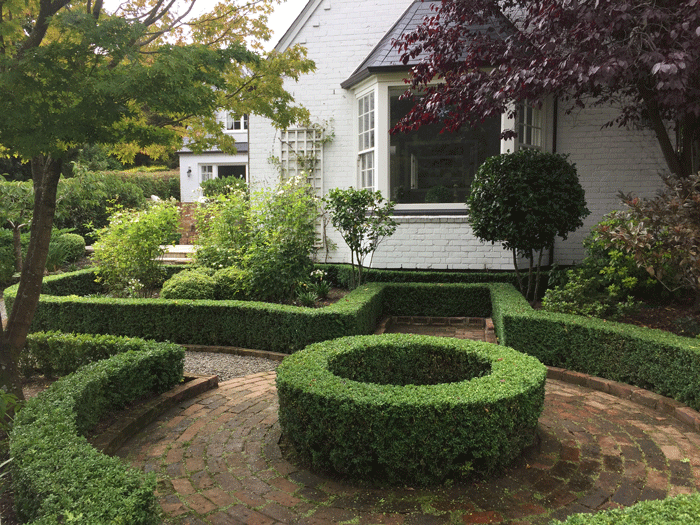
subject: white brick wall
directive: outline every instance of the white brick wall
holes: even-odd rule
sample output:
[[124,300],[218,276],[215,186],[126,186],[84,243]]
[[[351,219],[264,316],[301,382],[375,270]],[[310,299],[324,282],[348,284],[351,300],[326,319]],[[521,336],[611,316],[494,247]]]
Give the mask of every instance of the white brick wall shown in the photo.
[[602,108],[588,109],[569,115],[565,115],[565,106],[560,103],[557,146],[557,152],[571,155],[568,159],[576,164],[581,184],[585,191],[590,215],[585,221],[584,226],[569,236],[566,241],[558,241],[555,250],[555,263],[568,264],[579,261],[585,256],[581,241],[589,234],[591,229],[605,214],[622,207],[617,195],[621,191],[628,193],[632,192],[639,196],[653,196],[662,185],[659,174],[667,170],[658,144],[652,130],[635,130],[616,127],[601,129],[602,125],[616,115],[615,110]]
[[[297,101],[310,109],[313,122],[331,121],[336,138],[324,147],[324,193],[335,187],[356,186],[357,160],[353,121],[354,94],[341,88],[340,83],[348,78],[410,4],[412,0],[323,0],[295,39],[307,47],[309,56],[316,62],[317,71],[287,86]],[[576,163],[591,213],[584,226],[555,248],[555,261],[564,264],[580,261],[584,254],[581,242],[592,226],[606,213],[618,207],[617,194],[619,190],[645,195],[653,194],[660,184],[657,174],[665,167],[652,132],[612,128],[600,130],[612,113],[601,109],[580,111],[572,115],[565,115],[564,106],[559,104],[557,152],[570,154],[570,159]],[[398,218],[400,225],[395,235],[386,240],[374,256],[372,266],[391,268],[512,269],[512,256],[498,245],[484,244],[475,239],[464,216],[413,216]],[[276,183],[278,175],[268,158],[278,154],[278,135],[268,122],[253,116],[250,122],[250,176],[255,185]],[[349,262],[349,251],[336,231],[331,236],[339,248],[328,257],[329,262]],[[325,260],[325,254],[320,253],[318,259]]]

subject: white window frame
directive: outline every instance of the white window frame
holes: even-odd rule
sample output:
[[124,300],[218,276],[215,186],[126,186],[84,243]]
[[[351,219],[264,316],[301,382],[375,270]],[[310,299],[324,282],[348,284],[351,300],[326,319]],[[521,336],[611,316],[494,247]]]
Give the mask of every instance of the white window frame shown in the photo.
[[356,113],[355,124],[357,145],[358,187],[369,189],[373,191],[377,190],[377,128],[377,94],[375,88],[358,94],[355,105]]
[[200,167],[200,183],[203,183],[214,178],[215,178],[215,172],[213,164],[201,164]]
[[244,114],[241,118],[230,113],[226,113],[223,119],[224,131],[230,133],[235,132],[248,131],[248,115]]
[[[373,76],[359,84],[354,90],[355,96],[355,144],[357,148],[357,159],[358,165],[357,172],[358,186],[362,181],[360,174],[361,154],[370,151],[374,153],[374,180],[373,189],[380,191],[385,198],[391,198],[390,189],[390,146],[389,133],[390,115],[389,92],[390,88],[407,86],[404,81],[405,73],[394,73]],[[375,111],[375,134],[374,147],[367,150],[359,149],[359,99],[374,91]],[[437,211],[443,213],[453,211],[459,213],[466,211],[466,204],[458,203],[417,203],[413,204],[396,204],[396,211],[417,212],[424,210]],[[553,102],[548,99],[541,109],[542,128],[541,141],[543,151],[551,151],[552,134],[551,127],[553,120]],[[528,145],[519,143],[517,139],[501,140],[500,154],[517,151],[519,147],[527,147]],[[517,129],[517,123],[515,119],[509,118],[507,112],[501,116],[501,130]],[[386,133],[380,132],[385,129]]]
[[517,108],[516,124],[517,138],[517,149],[532,149],[540,151],[545,151],[545,141],[546,131],[545,127],[546,117],[546,106],[539,108],[527,103],[520,103]]

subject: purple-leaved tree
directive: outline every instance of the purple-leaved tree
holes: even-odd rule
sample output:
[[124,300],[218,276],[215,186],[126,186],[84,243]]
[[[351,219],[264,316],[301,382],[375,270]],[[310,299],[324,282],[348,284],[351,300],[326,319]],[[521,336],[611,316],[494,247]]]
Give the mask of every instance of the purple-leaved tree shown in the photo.
[[[700,0],[443,0],[421,26],[394,42],[405,63],[422,55],[423,60],[411,70],[410,88],[427,93],[395,128],[394,132],[412,130],[424,124],[441,121],[449,131],[476,124],[486,118],[506,113],[513,116],[518,103],[540,104],[551,95],[565,102],[569,111],[577,107],[613,104],[620,111],[606,126],[642,125],[653,128],[670,172],[679,176],[686,176],[697,170],[700,133]],[[504,130],[503,138],[513,137],[514,130]]]

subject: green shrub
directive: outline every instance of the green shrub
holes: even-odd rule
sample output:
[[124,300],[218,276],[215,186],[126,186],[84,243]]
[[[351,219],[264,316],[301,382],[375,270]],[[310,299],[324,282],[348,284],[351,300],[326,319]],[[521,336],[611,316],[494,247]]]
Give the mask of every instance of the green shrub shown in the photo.
[[163,285],[160,295],[163,299],[190,299],[194,300],[201,299],[214,299],[216,294],[217,283],[214,278],[196,270],[185,270],[176,274],[166,281]]
[[179,346],[144,341],[142,351],[125,353],[83,367],[79,371],[56,382],[48,390],[29,400],[16,417],[10,440],[11,465],[16,511],[21,520],[42,523],[64,523],[72,520],[87,524],[126,523],[137,525],[154,525],[160,522],[155,496],[155,478],[126,467],[120,459],[103,455],[90,445],[83,435],[95,426],[106,410],[119,409],[129,402],[148,393],[161,393],[176,385],[182,378],[184,351]]
[[313,265],[310,257],[315,249],[315,221],[318,215],[318,207],[311,187],[298,177],[283,182],[274,188],[266,188],[249,196],[241,191],[235,191],[227,195],[220,195],[196,211],[200,246],[195,256],[196,263],[217,269],[232,266],[240,267],[247,273],[247,294],[256,300],[275,301],[293,298],[298,283],[306,281]]
[[247,192],[247,184],[244,180],[234,176],[229,177],[215,178],[205,181],[201,184],[202,192],[205,197],[214,197],[217,195],[227,195],[239,191]]
[[[490,157],[478,169],[471,187],[471,192],[467,200],[469,222],[476,236],[483,241],[502,243],[504,248],[513,252],[516,271],[519,275],[516,254],[529,260],[528,284],[519,281],[520,291],[533,303],[537,299],[542,253],[553,245],[557,236],[566,239],[568,234],[583,225],[583,219],[591,212],[586,208],[585,193],[579,182],[575,166],[567,160],[567,156],[528,149],[522,149],[516,152]],[[532,275],[536,266],[536,276]]]
[[170,201],[153,202],[144,210],[117,210],[111,215],[109,226],[98,231],[98,240],[95,244],[93,258],[97,266],[96,273],[97,279],[105,285],[111,294],[118,296],[126,296],[149,297],[164,280],[164,275],[160,260],[165,251],[165,245],[172,244],[178,238],[179,214],[177,207]]
[[677,400],[695,409],[700,409],[700,351],[696,339],[687,338],[660,331],[593,318],[533,310],[517,291],[506,285],[493,284],[491,288],[492,292],[493,320],[500,343],[535,356],[547,365],[564,368],[637,386]]
[[425,198],[425,203],[450,203],[455,201],[454,193],[451,189],[441,185],[431,187],[426,193]]
[[54,242],[60,245],[64,246],[66,257],[66,262],[75,262],[85,255],[85,241],[83,237],[77,234],[71,233],[65,233],[58,236],[58,237]]
[[695,493],[690,495],[681,495],[659,501],[641,501],[627,508],[606,510],[593,515],[587,514],[574,514],[562,522],[555,520],[549,525],[688,525],[697,523],[700,515],[700,494]]
[[109,224],[110,209],[116,206],[121,206],[126,209],[143,207],[145,200],[142,191],[135,184],[125,181],[114,173],[108,172],[99,173],[82,170],[73,170],[77,173],[73,178],[63,179],[59,182],[59,197],[54,226],[60,229],[71,229],[85,238],[88,244],[92,244],[94,240],[94,231],[105,227]]
[[394,334],[390,335],[351,337],[315,344],[285,359],[277,369],[277,387],[280,404],[279,419],[283,431],[303,459],[319,470],[330,469],[357,479],[380,479],[395,483],[430,484],[471,472],[490,473],[510,463],[532,441],[544,401],[545,367],[535,359],[507,348],[480,342],[453,339]]
[[216,284],[216,299],[223,300],[241,300],[246,298],[247,294],[249,277],[246,271],[234,266],[218,269],[213,277]]
[[19,364],[21,373],[28,376],[39,373],[47,377],[64,376],[74,372],[79,368],[89,363],[108,358],[114,355],[130,351],[137,351],[144,348],[144,341],[140,339],[108,335],[70,334],[59,332],[36,332],[28,335],[26,345],[20,356]]
[[578,267],[568,270],[561,282],[546,291],[543,301],[543,308],[548,311],[613,319],[631,312],[637,307],[635,296],[649,295],[651,290],[657,289],[655,282],[645,271],[637,266],[632,256],[614,247],[610,247],[600,234],[601,229],[616,227],[620,220],[608,216],[598,224],[584,241],[587,255]]
[[127,183],[133,184],[139,187],[145,199],[149,199],[154,195],[163,200],[167,200],[174,199],[180,201],[180,183],[178,171],[162,171],[164,167],[159,167],[160,171],[149,171],[144,168],[134,171],[121,171],[116,173],[117,176]]

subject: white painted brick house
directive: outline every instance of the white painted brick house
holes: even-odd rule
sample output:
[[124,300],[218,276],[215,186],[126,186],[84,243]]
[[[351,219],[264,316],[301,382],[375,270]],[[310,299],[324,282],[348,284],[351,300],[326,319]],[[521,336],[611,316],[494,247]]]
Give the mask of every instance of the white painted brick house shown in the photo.
[[214,178],[233,176],[247,180],[248,162],[248,115],[236,116],[221,112],[218,118],[226,134],[232,137],[236,142],[236,155],[224,153],[215,148],[211,150],[196,154],[185,146],[178,151],[180,167],[180,190],[182,202],[195,202],[202,196],[201,187],[202,182]]
[[[280,176],[279,167],[268,159],[277,157],[286,173],[295,174],[294,152],[307,152],[310,147],[317,148],[319,161],[312,179],[320,195],[335,187],[370,187],[397,202],[398,231],[383,243],[374,256],[371,266],[384,268],[461,269],[512,269],[512,256],[498,245],[483,244],[474,237],[466,220],[464,199],[474,171],[486,156],[530,146],[567,155],[576,164],[591,214],[583,228],[556,244],[552,260],[563,265],[578,261],[584,256],[581,242],[600,217],[619,206],[616,194],[621,190],[642,195],[652,195],[660,186],[658,175],[665,165],[652,131],[610,128],[600,129],[612,113],[601,109],[586,110],[566,116],[563,105],[553,102],[539,111],[529,111],[520,123],[508,121],[486,123],[481,130],[465,130],[459,137],[445,138],[429,132],[390,137],[388,130],[406,108],[398,99],[407,69],[399,63],[397,52],[390,47],[390,40],[424,17],[431,3],[411,0],[310,0],[275,49],[283,50],[294,44],[303,44],[316,64],[316,72],[286,86],[298,102],[309,109],[314,122],[327,124],[335,135],[332,141],[321,145],[311,137],[314,131],[301,129],[278,131],[262,118],[251,116],[249,134],[249,180],[253,186],[274,184]],[[337,232],[330,232],[339,248],[328,257],[328,262],[349,262],[349,252]],[[517,124],[530,131],[519,135],[525,143],[498,140],[498,133]],[[430,187],[442,186],[453,191],[453,202],[431,202]]]

